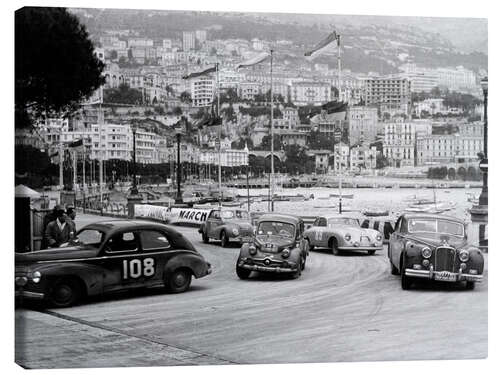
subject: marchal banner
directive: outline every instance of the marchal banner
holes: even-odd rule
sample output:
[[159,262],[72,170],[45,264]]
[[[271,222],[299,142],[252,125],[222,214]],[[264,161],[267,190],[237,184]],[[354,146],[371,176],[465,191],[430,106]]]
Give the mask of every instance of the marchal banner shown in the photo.
[[172,208],[160,206],[148,205],[135,205],[135,217],[142,218],[147,218],[161,221],[170,224],[195,224],[200,225],[205,222],[211,209],[204,209],[182,208],[176,207]]

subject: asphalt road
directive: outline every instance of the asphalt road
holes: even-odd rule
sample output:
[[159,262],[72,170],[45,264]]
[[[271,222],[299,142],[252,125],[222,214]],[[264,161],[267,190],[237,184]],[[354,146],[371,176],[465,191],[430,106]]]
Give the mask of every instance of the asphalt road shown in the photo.
[[[248,281],[240,281],[235,273],[235,265],[239,250],[237,246],[222,249],[216,241],[204,246],[195,228],[177,228],[191,239],[213,267],[213,274],[193,282],[190,292],[175,295],[165,294],[161,289],[115,295],[88,301],[84,304],[66,309],[54,309],[40,312],[22,308],[16,311],[16,362],[30,368],[125,366],[248,363],[272,363],[485,358],[487,354],[487,278],[472,291],[449,284],[438,285],[422,282],[409,291],[402,291],[399,277],[390,274],[386,251],[372,256],[362,254],[334,256],[327,250],[312,251],[302,276],[295,280],[282,277],[253,275]],[[79,216],[78,224],[101,219],[97,217]]]

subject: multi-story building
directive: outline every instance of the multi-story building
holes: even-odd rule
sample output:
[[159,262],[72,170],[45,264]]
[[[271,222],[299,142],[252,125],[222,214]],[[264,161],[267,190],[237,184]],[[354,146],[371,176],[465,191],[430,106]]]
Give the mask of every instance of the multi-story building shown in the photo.
[[341,142],[340,142],[335,145],[334,157],[333,168],[335,172],[343,170],[344,171],[349,168],[350,156],[350,150],[349,146]]
[[373,105],[377,106],[382,112],[395,113],[403,113],[408,114],[410,105],[411,93],[411,84],[407,79],[384,77],[377,78],[368,78],[365,82],[365,104],[369,106]]
[[402,120],[398,120],[400,121],[385,123],[385,134],[383,148],[384,156],[389,160],[389,164],[394,167],[411,166],[415,166],[415,143],[416,137],[415,124],[411,122],[405,122]]
[[129,39],[128,40],[128,46],[129,48],[138,47],[153,47],[154,43],[152,39],[144,38],[131,38]]
[[358,144],[350,148],[350,171],[359,171],[363,169],[376,169],[376,162],[377,150],[375,146],[370,147],[365,144]]
[[201,45],[207,40],[207,31],[205,30],[196,30],[195,33],[195,37],[197,42]]
[[259,95],[261,92],[261,84],[256,82],[242,82],[239,84],[238,91],[238,95],[241,99],[246,100],[254,100],[256,95]]
[[202,107],[211,105],[214,96],[215,84],[215,80],[208,76],[200,76],[195,78],[190,79],[190,87],[192,103],[194,107]]
[[438,75],[436,71],[433,69],[418,67],[413,63],[407,63],[402,65],[399,69],[403,72],[397,75],[401,78],[405,78],[411,82],[411,92],[429,92],[435,87],[439,85]]
[[275,135],[280,136],[281,142],[284,146],[297,145],[305,147],[308,143],[309,135],[308,133],[291,130],[275,130]]
[[297,108],[289,107],[285,107],[282,111],[283,116],[283,120],[288,124],[288,129],[294,129],[298,126],[300,122],[300,118],[298,114],[298,110]]
[[196,46],[196,37],[195,32],[189,31],[183,31],[183,45],[182,43],[183,51],[186,52],[192,50],[194,50]]
[[112,63],[107,65],[103,73],[105,80],[104,88],[115,88],[119,87],[123,82],[124,84],[124,77],[120,70],[119,66],[114,63]]
[[377,136],[377,131],[378,115],[376,107],[356,106],[349,106],[347,113],[347,119],[349,126],[349,143],[352,145],[362,142],[373,142]]
[[438,113],[442,113],[443,114],[447,112],[447,108],[443,104],[444,99],[440,98],[429,98],[419,102],[413,103],[414,110],[416,115],[420,117],[424,111],[431,115],[434,115]]
[[[222,167],[235,167],[244,166],[248,165],[248,156],[249,152],[248,148],[241,150],[237,150],[229,148],[221,149],[220,159]],[[201,164],[207,164],[218,165],[219,155],[218,150],[212,149],[205,149],[200,151],[200,155],[199,160]]]
[[295,82],[291,84],[290,93],[290,99],[293,104],[298,105],[321,105],[326,103],[331,100],[331,87],[329,83],[321,82]]
[[463,67],[464,66],[460,66],[455,68],[441,68],[435,69],[438,77],[438,85],[448,87],[449,90],[454,91],[467,91],[475,89],[477,86],[477,81],[476,76],[474,72]]
[[450,135],[438,134],[429,135],[418,137],[416,142],[417,165],[419,166],[431,164],[454,163],[458,150],[458,146],[457,141],[458,135],[454,134]]

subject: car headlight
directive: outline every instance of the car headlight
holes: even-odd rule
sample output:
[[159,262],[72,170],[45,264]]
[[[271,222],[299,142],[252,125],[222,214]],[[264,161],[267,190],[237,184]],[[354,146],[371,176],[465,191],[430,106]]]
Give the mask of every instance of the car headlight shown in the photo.
[[288,258],[290,255],[290,250],[288,249],[284,249],[282,252],[282,257],[284,258]]
[[377,241],[381,241],[382,240],[382,236],[380,233],[376,235],[376,239]]
[[467,262],[469,259],[469,251],[467,250],[461,250],[459,253],[459,258],[461,262]]
[[255,246],[251,245],[249,248],[249,252],[251,255],[255,255],[257,252],[257,250]]
[[428,259],[430,258],[432,254],[432,250],[428,247],[423,247],[421,250],[422,257],[426,259]]
[[31,280],[35,283],[39,283],[41,279],[41,275],[42,276],[40,272],[39,271],[35,271],[31,276]]
[[237,236],[239,233],[239,232],[238,228],[233,228],[232,231],[233,235]]
[[345,234],[344,238],[345,238],[346,241],[350,241],[351,239],[351,235],[349,234]]

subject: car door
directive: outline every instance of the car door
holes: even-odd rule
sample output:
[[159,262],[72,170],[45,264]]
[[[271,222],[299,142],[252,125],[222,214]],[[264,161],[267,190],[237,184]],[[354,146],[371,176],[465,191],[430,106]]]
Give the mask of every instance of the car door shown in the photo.
[[142,257],[139,251],[140,246],[139,235],[137,231],[131,230],[127,230],[116,233],[110,237],[104,245],[101,260],[104,269],[103,288],[104,292],[137,287],[140,281],[138,276],[143,273],[143,268],[149,266],[143,263]]
[[[142,264],[142,273],[139,277],[144,285],[153,285],[163,283],[164,279],[163,271],[166,264],[172,255],[172,247],[167,235],[167,234],[162,231],[154,229],[145,229],[140,231],[140,238],[141,246],[139,259]],[[133,276],[130,273],[129,276]]]
[[389,252],[389,256],[391,263],[399,269],[399,265],[400,255],[403,250],[404,246],[404,239],[402,231],[403,221],[403,217],[399,217],[396,223],[394,232],[390,235]]
[[328,246],[327,245],[327,238],[326,240],[327,235],[326,231],[327,227],[327,222],[326,218],[322,217],[318,217],[318,221],[314,231],[315,246],[320,247]]
[[208,226],[207,229],[207,233],[209,237],[217,239],[219,238],[219,236],[217,232],[217,229],[221,222],[220,210],[213,210],[210,216],[211,216],[207,222]]

